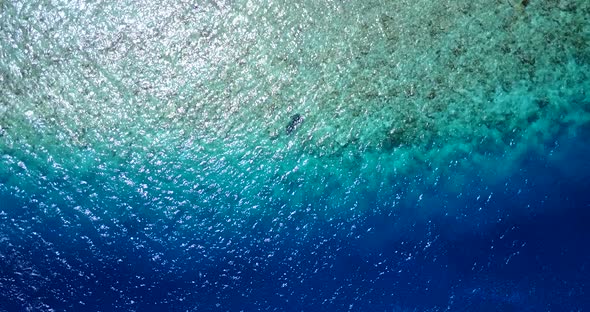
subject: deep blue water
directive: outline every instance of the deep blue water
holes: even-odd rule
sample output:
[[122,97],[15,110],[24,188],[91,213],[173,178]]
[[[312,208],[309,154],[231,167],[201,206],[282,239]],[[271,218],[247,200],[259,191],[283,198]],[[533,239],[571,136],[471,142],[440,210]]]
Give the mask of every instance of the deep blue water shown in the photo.
[[[20,311],[27,307],[43,311],[43,305],[57,311],[103,311],[122,310],[145,311],[432,311],[584,311],[590,308],[588,285],[590,273],[590,228],[590,162],[586,156],[590,150],[587,132],[574,136],[556,140],[549,154],[530,153],[516,173],[493,186],[474,173],[462,196],[451,198],[434,188],[420,201],[400,201],[392,210],[395,194],[364,195],[362,199],[375,209],[354,218],[310,221],[306,219],[279,217],[283,225],[279,228],[270,220],[252,218],[243,222],[238,228],[224,227],[223,220],[211,220],[211,225],[219,221],[221,231],[210,230],[189,234],[174,230],[174,223],[146,230],[135,220],[124,223],[117,238],[102,239],[95,228],[80,218],[78,223],[64,221],[68,213],[54,219],[40,215],[36,205],[15,200],[5,193],[2,202],[0,306],[6,311]],[[418,212],[420,205],[427,205],[433,213],[426,217]],[[309,202],[309,214],[320,208]],[[182,235],[184,246],[174,243]],[[492,194],[489,200],[479,198],[483,194]],[[140,249],[133,240],[144,241]]]

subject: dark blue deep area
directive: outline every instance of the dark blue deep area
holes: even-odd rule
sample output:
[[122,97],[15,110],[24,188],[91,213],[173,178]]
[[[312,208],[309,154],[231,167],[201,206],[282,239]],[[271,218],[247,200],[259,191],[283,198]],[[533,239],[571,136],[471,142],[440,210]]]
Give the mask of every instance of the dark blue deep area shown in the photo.
[[[364,194],[362,199],[376,209],[355,218],[313,221],[282,217],[284,225],[278,232],[270,220],[246,220],[240,227],[219,232],[204,230],[193,234],[179,233],[169,226],[147,233],[132,222],[123,222],[126,234],[110,240],[100,240],[92,227],[82,221],[65,227],[58,217],[47,217],[41,222],[30,221],[40,213],[38,209],[5,196],[2,200],[4,240],[0,244],[1,307],[7,311],[21,311],[26,306],[13,295],[18,293],[29,301],[39,301],[58,311],[110,311],[114,310],[163,311],[430,311],[590,311],[588,287],[590,280],[590,169],[588,136],[579,135],[557,141],[558,146],[549,156],[531,153],[513,176],[491,186],[481,182],[474,182],[466,186],[472,194],[449,197],[432,189],[421,204],[411,201],[400,202],[393,210],[390,206],[395,194]],[[185,243],[203,245],[202,249],[189,249],[174,242],[174,235],[182,235]],[[146,249],[134,250],[131,237],[141,239],[150,236]],[[23,267],[29,266],[45,279],[22,277]],[[35,235],[17,236],[19,224],[29,224]],[[480,202],[476,197],[494,194],[481,212],[477,208]],[[90,248],[78,238],[85,235],[94,240],[94,247]],[[417,206],[431,206],[429,214],[419,214]],[[163,262],[149,261],[155,253],[162,253]],[[472,181],[483,180],[474,172]],[[224,220],[211,220],[211,225]],[[39,287],[27,287],[31,282]]]

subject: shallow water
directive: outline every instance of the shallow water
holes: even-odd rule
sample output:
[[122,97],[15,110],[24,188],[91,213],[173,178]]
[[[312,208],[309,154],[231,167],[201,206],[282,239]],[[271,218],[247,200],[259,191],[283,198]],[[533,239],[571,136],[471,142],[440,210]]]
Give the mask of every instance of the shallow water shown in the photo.
[[0,311],[27,310],[192,310],[523,311],[575,311],[590,308],[586,289],[590,252],[584,248],[589,237],[590,144],[590,4],[583,0],[532,1],[526,6],[505,1],[273,1],[145,1],[92,1],[0,2]]

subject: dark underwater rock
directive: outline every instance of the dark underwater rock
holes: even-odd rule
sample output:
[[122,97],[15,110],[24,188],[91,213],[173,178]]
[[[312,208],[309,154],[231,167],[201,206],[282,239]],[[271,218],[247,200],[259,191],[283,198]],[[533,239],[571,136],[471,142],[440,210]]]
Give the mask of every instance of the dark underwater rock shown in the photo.
[[304,120],[302,116],[300,114],[296,114],[291,117],[291,120],[286,127],[286,132],[288,135],[295,131],[303,121]]

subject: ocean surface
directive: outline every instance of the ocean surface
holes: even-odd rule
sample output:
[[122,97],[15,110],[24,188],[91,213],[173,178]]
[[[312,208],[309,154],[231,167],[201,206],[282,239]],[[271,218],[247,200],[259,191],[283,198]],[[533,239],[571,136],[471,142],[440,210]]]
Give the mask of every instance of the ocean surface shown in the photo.
[[0,311],[590,311],[590,0],[335,0],[329,1],[179,0],[0,0]]

